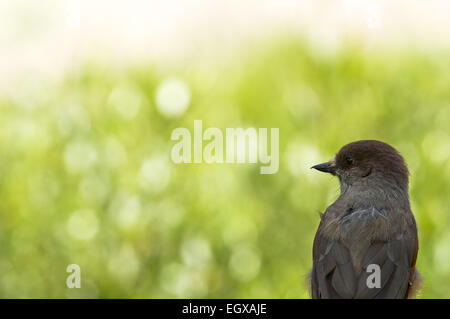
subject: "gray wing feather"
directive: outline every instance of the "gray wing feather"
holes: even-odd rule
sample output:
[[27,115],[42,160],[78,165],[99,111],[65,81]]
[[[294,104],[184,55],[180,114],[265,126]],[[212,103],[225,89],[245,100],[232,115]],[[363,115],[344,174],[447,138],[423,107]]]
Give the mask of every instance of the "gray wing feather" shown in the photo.
[[[363,299],[376,298],[406,298],[414,275],[415,259],[417,255],[417,233],[408,231],[390,240],[375,242],[370,245],[363,259],[361,274],[357,276],[354,269],[350,251],[338,241],[334,241],[322,235],[319,230],[314,241],[313,262],[313,267],[311,275],[311,289],[313,298],[359,298]],[[380,288],[369,288],[366,281],[372,272],[367,272],[367,267],[371,264],[379,265],[381,272]]]
[[349,252],[344,246],[337,242],[332,242],[324,238],[316,238],[317,250],[316,252],[318,257],[314,261],[311,284],[312,286],[312,298],[352,298],[354,295],[356,287],[356,280]]
[[[406,236],[402,236],[399,238],[386,242],[373,244],[369,249],[364,259],[363,270],[358,281],[358,289],[355,298],[361,298],[365,299],[372,298],[386,298],[391,299],[406,298],[408,291],[410,279],[412,273],[414,260],[412,260],[414,253],[414,247],[410,244],[414,241]],[[369,264],[376,264],[380,266],[381,274],[381,283],[380,288],[369,288],[367,284],[367,278],[371,273],[366,271]]]

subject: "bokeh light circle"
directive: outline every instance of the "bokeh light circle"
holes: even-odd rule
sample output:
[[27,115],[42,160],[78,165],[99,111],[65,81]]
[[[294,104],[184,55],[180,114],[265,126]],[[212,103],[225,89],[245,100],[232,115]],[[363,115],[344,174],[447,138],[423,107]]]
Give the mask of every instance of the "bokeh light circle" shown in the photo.
[[163,81],[158,87],[156,91],[156,105],[159,112],[163,115],[167,117],[174,117],[182,115],[188,107],[191,99],[191,94],[189,88],[185,83],[185,82],[177,78],[170,78]]

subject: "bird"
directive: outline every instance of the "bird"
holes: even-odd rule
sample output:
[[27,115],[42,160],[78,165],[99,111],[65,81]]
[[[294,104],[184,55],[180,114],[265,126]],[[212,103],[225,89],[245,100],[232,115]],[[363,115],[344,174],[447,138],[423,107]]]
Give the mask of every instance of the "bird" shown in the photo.
[[[344,145],[330,161],[310,167],[338,177],[340,185],[340,195],[320,216],[320,221],[313,243],[313,265],[309,276],[311,299],[401,299],[414,298],[421,287],[422,278],[416,267],[416,262],[419,248],[417,223],[410,207],[409,196],[409,171],[403,158],[395,148],[386,143],[376,140],[360,140]],[[378,266],[378,284],[373,276],[376,270]]]

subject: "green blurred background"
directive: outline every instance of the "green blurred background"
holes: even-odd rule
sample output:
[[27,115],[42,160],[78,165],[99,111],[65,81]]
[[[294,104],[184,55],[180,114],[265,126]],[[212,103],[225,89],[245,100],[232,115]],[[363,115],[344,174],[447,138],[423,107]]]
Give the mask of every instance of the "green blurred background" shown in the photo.
[[[340,193],[337,179],[310,169],[312,165],[328,160],[345,144],[360,139],[381,139],[398,149],[404,156],[411,172],[410,197],[419,228],[420,244],[418,267],[425,280],[420,298],[450,298],[450,56],[448,3],[408,1],[408,8],[398,2],[356,1],[173,1],[44,1],[9,0],[0,2],[0,186],[0,298],[309,298],[306,277],[312,265],[312,244],[320,214]],[[279,128],[280,164],[277,174],[260,175],[260,164],[174,164],[170,159],[173,129],[186,126],[193,135],[194,120],[203,120],[203,128]],[[81,266],[81,289],[66,288],[67,265]]]
[[[354,43],[347,43],[334,54],[320,54],[304,40],[287,37],[248,50],[238,58],[222,63],[194,63],[168,71],[154,65],[120,68],[90,62],[55,86],[30,78],[25,89],[12,95],[1,95],[0,140],[0,297],[100,298],[308,298],[305,278],[311,266],[311,252],[313,237],[319,222],[319,215],[338,195],[338,180],[309,170],[310,165],[329,159],[343,144],[360,139],[380,139],[396,147],[405,157],[411,172],[411,202],[420,230],[419,268],[426,282],[421,298],[450,298],[450,245],[449,192],[450,52],[424,53],[417,49],[398,51],[369,51]],[[203,119],[203,127],[263,127],[280,129],[280,169],[276,175],[259,175],[260,164],[173,164],[170,159],[171,133],[174,128],[186,127],[192,132],[194,119]],[[66,288],[66,266],[73,263],[81,265],[82,289]],[[188,102],[189,107],[169,117],[168,104]]]

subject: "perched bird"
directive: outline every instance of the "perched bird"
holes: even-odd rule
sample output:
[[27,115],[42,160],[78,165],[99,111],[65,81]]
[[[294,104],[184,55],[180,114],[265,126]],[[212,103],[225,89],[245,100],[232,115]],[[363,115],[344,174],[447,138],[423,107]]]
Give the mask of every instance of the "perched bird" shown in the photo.
[[[331,161],[311,167],[317,170],[338,176],[340,184],[340,194],[336,201],[327,208],[321,219],[313,244],[313,267],[310,275],[312,299],[329,298],[413,298],[421,282],[420,276],[415,267],[418,250],[418,239],[416,222],[410,207],[408,191],[409,173],[403,158],[394,148],[387,144],[376,140],[361,140],[343,146]],[[374,272],[378,266],[380,278],[377,286],[369,283]]]

